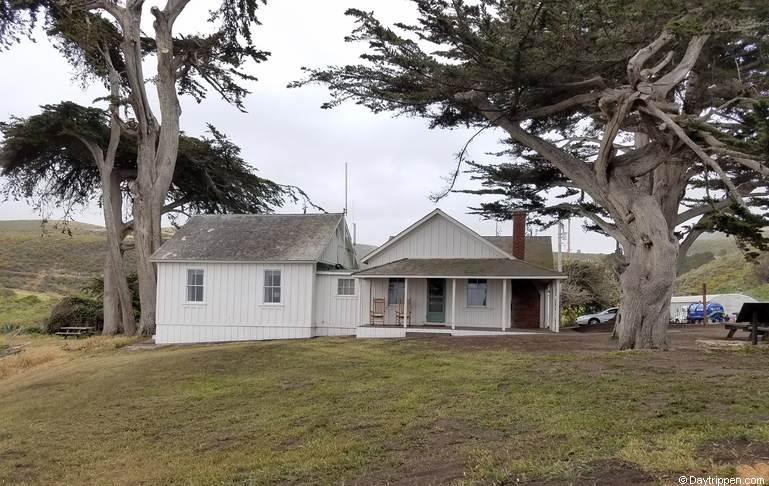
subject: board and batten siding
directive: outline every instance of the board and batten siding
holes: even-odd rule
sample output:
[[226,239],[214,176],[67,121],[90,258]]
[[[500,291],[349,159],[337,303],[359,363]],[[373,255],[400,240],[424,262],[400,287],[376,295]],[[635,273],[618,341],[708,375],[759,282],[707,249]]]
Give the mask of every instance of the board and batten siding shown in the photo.
[[[456,325],[478,327],[501,328],[503,320],[503,307],[510,308],[511,292],[509,284],[507,291],[507,302],[503,303],[502,281],[491,279],[487,281],[487,306],[467,306],[467,279],[456,279]],[[411,302],[412,316],[409,324],[416,326],[426,325],[427,305],[427,279],[409,279],[408,288],[408,296]],[[386,298],[385,325],[395,325],[395,311],[397,306],[387,301],[388,278],[383,279],[359,280],[366,291],[371,284],[371,293],[373,297],[368,296],[361,306],[364,320],[368,323],[368,309],[372,298]],[[428,323],[450,325],[452,308],[452,279],[445,279],[446,283],[445,310],[445,321],[441,323]],[[506,327],[510,327],[515,318],[514,312],[511,320],[511,313],[508,309],[505,316]]]
[[354,278],[355,296],[338,296],[338,282],[340,278],[352,279],[353,277],[347,274],[318,273],[316,277],[314,315],[314,336],[354,336],[356,327],[361,324],[360,317],[361,281]]
[[497,258],[504,257],[488,243],[471,234],[465,229],[437,214],[385,249],[369,260],[368,264],[372,267],[381,265],[405,258]]
[[[156,343],[184,343],[299,338],[312,337],[312,301],[315,271],[312,263],[271,264],[243,263],[192,263],[158,262],[158,275]],[[186,278],[188,269],[202,269],[204,273],[204,303],[186,302]],[[264,270],[281,270],[281,304],[264,304]]]
[[342,219],[321,256],[320,261],[326,263],[334,265],[338,264],[345,268],[353,268],[355,265],[355,255],[348,229],[345,220]]

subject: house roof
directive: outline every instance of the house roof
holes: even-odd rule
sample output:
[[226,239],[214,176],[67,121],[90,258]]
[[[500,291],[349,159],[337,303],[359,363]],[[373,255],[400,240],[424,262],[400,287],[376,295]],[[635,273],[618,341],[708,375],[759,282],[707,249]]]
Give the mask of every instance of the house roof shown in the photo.
[[344,215],[340,214],[268,214],[250,215],[195,215],[169,240],[151,256],[153,261],[236,261],[261,262],[318,261]]
[[[525,248],[524,261],[538,265],[546,268],[555,269],[552,246],[552,241],[550,236],[527,236],[525,239]],[[513,240],[512,236],[482,236],[487,240],[507,253],[512,255],[512,248]]]
[[512,258],[512,257],[465,225],[450,216],[441,210],[436,208],[425,216],[393,237],[391,237],[385,243],[366,255],[362,260],[365,264],[374,256],[403,238],[417,228],[435,216],[441,216],[453,223],[472,237],[477,239],[502,257]]
[[565,278],[564,274],[520,260],[505,258],[438,258],[434,259],[403,259],[366,269],[353,274],[359,277],[383,278],[414,277],[501,278],[527,278],[542,279]]

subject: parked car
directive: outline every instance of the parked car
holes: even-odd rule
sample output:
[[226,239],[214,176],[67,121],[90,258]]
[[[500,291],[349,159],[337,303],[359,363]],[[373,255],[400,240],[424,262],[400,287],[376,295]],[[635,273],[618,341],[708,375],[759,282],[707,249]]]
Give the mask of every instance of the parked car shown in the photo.
[[598,313],[584,315],[577,317],[576,324],[582,326],[589,325],[593,325],[601,323],[605,323],[611,321],[615,319],[618,311],[618,307],[612,307],[614,308],[609,308]]

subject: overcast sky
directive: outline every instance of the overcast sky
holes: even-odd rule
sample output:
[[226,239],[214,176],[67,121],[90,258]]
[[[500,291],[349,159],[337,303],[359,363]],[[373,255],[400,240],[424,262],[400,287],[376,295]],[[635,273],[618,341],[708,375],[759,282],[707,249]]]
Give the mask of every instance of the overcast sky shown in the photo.
[[[199,104],[190,98],[182,99],[182,129],[191,135],[202,135],[208,122],[214,124],[242,148],[244,159],[259,170],[260,175],[280,183],[297,185],[328,211],[342,211],[344,204],[344,163],[349,167],[349,220],[357,225],[358,243],[380,244],[435,208],[428,195],[442,188],[455,163],[455,156],[473,132],[462,130],[428,130],[425,120],[376,115],[351,103],[329,111],[319,107],[329,97],[324,87],[286,88],[287,83],[302,77],[301,66],[316,67],[354,62],[365,46],[343,42],[354,23],[343,15],[348,6],[375,11],[384,22],[412,20],[414,9],[407,0],[328,0],[323,2],[307,0],[276,0],[260,10],[262,24],[255,36],[260,48],[272,52],[270,59],[250,70],[260,81],[249,85],[252,93],[245,102],[248,113],[242,113],[213,96]],[[36,43],[26,41],[0,54],[0,119],[37,114],[39,105],[69,100],[86,105],[105,94],[102,85],[83,87],[73,80],[72,70],[42,35]],[[482,234],[511,233],[511,223],[497,224],[467,213],[469,208],[482,200],[474,195],[452,194],[437,206]],[[612,239],[583,233],[580,220],[572,221],[572,250],[609,252],[615,248]],[[204,30],[208,2],[196,0],[188,7],[177,24],[177,33],[189,33]],[[479,161],[488,160],[484,153],[499,150],[500,132],[489,131],[471,144],[469,158]],[[0,202],[0,219],[28,219],[40,216],[24,202]],[[87,208],[75,219],[101,225],[99,208]],[[475,187],[466,175],[457,186],[464,188]],[[279,212],[301,212],[301,208],[286,206]],[[555,235],[555,227],[541,234]]]

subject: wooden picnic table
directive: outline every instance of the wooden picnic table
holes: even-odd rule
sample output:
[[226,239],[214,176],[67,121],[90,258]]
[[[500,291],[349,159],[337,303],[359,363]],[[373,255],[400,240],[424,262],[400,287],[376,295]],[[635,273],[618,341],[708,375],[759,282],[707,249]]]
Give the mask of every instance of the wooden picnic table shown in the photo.
[[744,303],[736,319],[736,323],[726,323],[724,327],[729,330],[727,337],[731,339],[738,330],[750,332],[750,339],[753,345],[758,343],[759,335],[765,339],[769,338],[769,303]]
[[87,337],[92,336],[95,332],[95,327],[71,326],[60,328],[60,331],[54,333],[63,337],[66,339],[71,336],[75,337],[78,339],[83,336]]

